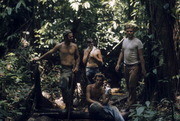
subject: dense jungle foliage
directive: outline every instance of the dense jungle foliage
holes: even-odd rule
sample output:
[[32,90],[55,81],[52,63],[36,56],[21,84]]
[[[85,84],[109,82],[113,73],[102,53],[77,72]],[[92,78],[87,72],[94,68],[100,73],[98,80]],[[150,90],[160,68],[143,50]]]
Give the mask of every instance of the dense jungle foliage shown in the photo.
[[[138,88],[139,93],[139,97],[142,103],[137,105],[136,109],[132,110],[130,116],[133,121],[151,121],[180,120],[179,113],[180,108],[177,109],[176,103],[176,97],[179,96],[179,81],[180,75],[178,74],[179,70],[179,24],[180,2],[175,0],[89,0],[15,0],[0,0],[0,23],[0,78],[0,120],[8,117],[12,119],[15,119],[23,114],[27,108],[27,100],[33,89],[34,81],[32,81],[32,76],[31,59],[35,57],[43,54],[53,47],[57,43],[63,41],[63,34],[64,30],[69,29],[74,33],[79,50],[82,58],[84,48],[86,48],[86,39],[90,37],[97,41],[96,42],[97,46],[101,49],[103,57],[105,63],[104,72],[108,79],[112,82],[112,86],[121,88],[125,91],[125,85],[121,70],[118,74],[114,69],[117,59],[119,55],[121,42],[124,36],[124,27],[125,23],[131,23],[136,24],[138,29],[136,33],[136,36],[141,39],[144,45],[144,55],[146,63],[147,75],[141,82]],[[42,90],[52,94],[52,99],[60,93],[57,85],[59,77],[59,73],[58,68],[60,68],[58,58],[58,54],[56,53],[49,59],[38,62],[41,75],[41,82]],[[82,63],[79,67],[83,68]]]

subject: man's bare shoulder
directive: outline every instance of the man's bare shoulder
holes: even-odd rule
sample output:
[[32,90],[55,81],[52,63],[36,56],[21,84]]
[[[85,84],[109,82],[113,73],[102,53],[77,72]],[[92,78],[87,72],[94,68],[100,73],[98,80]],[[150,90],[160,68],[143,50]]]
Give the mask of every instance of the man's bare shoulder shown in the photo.
[[76,47],[77,49],[77,44],[72,42],[71,41],[71,46]]
[[61,47],[62,45],[62,43],[57,43],[53,49],[57,49]]
[[90,84],[86,87],[88,88],[92,88],[93,86],[93,84]]
[[100,51],[100,49],[98,48],[94,49],[97,51]]
[[58,46],[58,47],[63,45],[65,43],[63,42],[59,42],[61,43],[57,43],[56,46]]
[[74,46],[77,46],[77,44],[73,42],[70,43]]
[[97,48],[94,50],[98,53],[102,51],[98,48]]
[[83,50],[85,52],[89,50],[90,49],[86,48]]

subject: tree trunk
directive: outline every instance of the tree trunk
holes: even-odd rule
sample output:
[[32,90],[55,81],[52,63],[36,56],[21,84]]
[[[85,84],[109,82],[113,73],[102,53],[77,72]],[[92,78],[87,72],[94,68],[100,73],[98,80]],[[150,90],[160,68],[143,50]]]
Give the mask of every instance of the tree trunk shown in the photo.
[[[161,45],[163,49],[164,66],[159,70],[162,71],[161,76],[158,80],[169,80],[168,82],[160,85],[161,88],[158,93],[165,96],[166,97],[171,97],[171,99],[174,97],[172,92],[174,92],[175,91],[174,83],[176,83],[174,79],[172,79],[173,77],[174,76],[178,74],[177,58],[175,52],[174,42],[173,37],[173,32],[175,21],[174,17],[171,15],[173,14],[171,10],[174,9],[176,0],[146,0],[147,4],[145,5],[148,7],[150,14],[150,31],[153,35],[154,36],[154,40],[152,41],[160,41]],[[154,65],[152,66],[156,66],[158,65]],[[164,97],[159,97],[162,98]]]

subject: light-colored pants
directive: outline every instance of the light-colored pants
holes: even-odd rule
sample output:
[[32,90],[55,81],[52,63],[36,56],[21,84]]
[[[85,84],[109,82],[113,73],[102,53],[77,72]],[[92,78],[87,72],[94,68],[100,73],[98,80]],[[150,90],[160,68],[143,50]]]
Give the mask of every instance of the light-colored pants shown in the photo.
[[140,78],[140,67],[139,65],[127,66],[125,64],[124,68],[124,72],[127,86],[128,92],[129,92],[128,103],[129,106],[135,103],[136,103],[136,98],[137,98],[136,94],[136,90],[138,82],[138,81]]
[[106,106],[104,106],[104,110],[108,113],[109,113],[114,117],[115,121],[125,121],[121,114],[116,106],[112,106],[108,105]]
[[117,107],[110,105],[104,105],[103,107],[101,106],[97,103],[92,103],[89,108],[90,113],[94,113],[94,115],[98,115],[99,114],[101,116],[106,117],[104,116],[108,114],[111,115],[114,119],[114,121],[125,121],[118,109]]

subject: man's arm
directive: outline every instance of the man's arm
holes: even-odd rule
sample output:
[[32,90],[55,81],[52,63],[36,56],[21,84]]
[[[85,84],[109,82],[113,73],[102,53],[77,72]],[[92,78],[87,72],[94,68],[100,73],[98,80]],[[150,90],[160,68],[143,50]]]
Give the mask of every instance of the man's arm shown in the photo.
[[124,50],[122,49],[119,55],[118,60],[116,65],[115,70],[118,72],[120,65],[122,62],[124,55]]
[[75,58],[75,67],[73,71],[76,72],[78,71],[80,60],[80,56],[79,51],[77,45],[76,45]]
[[111,94],[107,94],[103,93],[102,97],[103,101],[103,105],[107,105],[110,100],[110,99],[112,95]]
[[57,45],[52,49],[47,52],[40,57],[39,58],[37,57],[32,60],[34,60],[38,61],[45,58],[50,56],[51,54],[52,56],[52,53],[56,52],[60,46],[59,44]]
[[91,89],[91,85],[88,85],[86,88],[86,98],[87,102],[92,103],[90,104],[95,103],[99,103],[101,106],[100,102],[99,102],[95,100],[91,99],[91,95],[90,91]]
[[143,49],[139,49],[138,52],[138,53],[140,60],[142,71],[143,76],[145,76],[146,75],[145,62],[143,55]]
[[83,62],[86,66],[86,63],[89,61],[87,61],[89,57],[89,55],[92,49],[85,49],[84,52],[83,58]]
[[87,55],[88,55],[86,51],[87,50],[84,50],[83,59],[84,60],[82,60],[84,64],[87,62]]
[[102,63],[103,63],[103,60],[102,55],[100,50],[98,48],[97,53],[97,55],[95,57],[96,60]]

